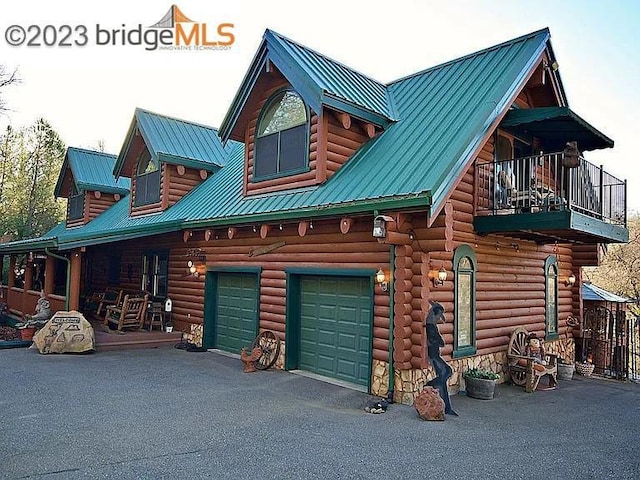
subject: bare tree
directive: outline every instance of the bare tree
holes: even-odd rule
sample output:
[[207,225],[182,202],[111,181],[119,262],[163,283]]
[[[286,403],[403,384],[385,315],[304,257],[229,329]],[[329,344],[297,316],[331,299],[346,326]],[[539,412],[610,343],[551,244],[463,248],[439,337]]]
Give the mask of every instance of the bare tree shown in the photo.
[[600,287],[619,295],[633,299],[636,307],[640,306],[640,216],[634,216],[628,220],[629,236],[629,242],[624,244],[614,244],[609,246],[601,264],[597,267],[584,268],[585,279]]
[[7,87],[20,82],[20,78],[18,76],[17,69],[12,70],[14,71],[9,71],[6,66],[0,64],[0,113],[4,113],[7,109],[6,104],[2,97],[2,91]]

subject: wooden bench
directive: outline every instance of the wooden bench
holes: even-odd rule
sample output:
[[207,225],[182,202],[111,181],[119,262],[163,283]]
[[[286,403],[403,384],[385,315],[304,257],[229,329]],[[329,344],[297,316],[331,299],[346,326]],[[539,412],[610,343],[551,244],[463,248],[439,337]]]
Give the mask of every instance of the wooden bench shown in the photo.
[[111,323],[117,325],[117,330],[121,331],[124,328],[134,327],[139,330],[143,328],[148,301],[148,295],[140,296],[142,297],[125,295],[122,306],[107,306],[103,324],[107,326]]
[[509,373],[514,384],[525,387],[526,392],[530,393],[535,391],[541,378],[546,375],[549,375],[549,387],[557,387],[557,356],[552,354],[545,354],[543,345],[541,342],[542,353],[542,357],[547,362],[546,366],[536,362],[536,358],[526,355],[529,338],[529,332],[523,327],[519,327],[514,330],[511,336],[507,353]]

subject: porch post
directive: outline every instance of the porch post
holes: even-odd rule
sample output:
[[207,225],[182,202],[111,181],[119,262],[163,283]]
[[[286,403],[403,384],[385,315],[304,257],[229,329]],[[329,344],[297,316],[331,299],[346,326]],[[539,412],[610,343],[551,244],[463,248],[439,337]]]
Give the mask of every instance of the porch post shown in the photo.
[[15,285],[15,272],[16,256],[14,255],[10,255],[9,268],[8,272],[7,285],[9,287],[14,287]]
[[27,257],[25,265],[24,284],[24,293],[32,289],[33,283],[33,261]]
[[70,261],[70,270],[69,289],[68,293],[69,297],[69,310],[79,310],[81,272],[82,254],[81,250],[77,249],[71,254]]
[[54,293],[55,283],[55,258],[49,255],[47,255],[45,263],[45,274],[44,287],[45,293],[49,294]]

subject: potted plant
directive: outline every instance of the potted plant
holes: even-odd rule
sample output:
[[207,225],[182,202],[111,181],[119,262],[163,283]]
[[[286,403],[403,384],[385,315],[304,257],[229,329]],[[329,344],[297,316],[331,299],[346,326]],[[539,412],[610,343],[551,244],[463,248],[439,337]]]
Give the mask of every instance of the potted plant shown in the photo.
[[465,381],[467,395],[473,398],[482,399],[492,399],[494,396],[496,381],[499,377],[499,375],[491,371],[479,368],[474,368],[466,371],[463,376]]
[[164,324],[165,330],[167,333],[171,333],[173,330],[173,326],[171,318],[169,317],[165,319],[165,323]]
[[575,371],[575,367],[574,363],[566,361],[565,359],[559,357],[557,368],[557,375],[559,380],[571,380]]

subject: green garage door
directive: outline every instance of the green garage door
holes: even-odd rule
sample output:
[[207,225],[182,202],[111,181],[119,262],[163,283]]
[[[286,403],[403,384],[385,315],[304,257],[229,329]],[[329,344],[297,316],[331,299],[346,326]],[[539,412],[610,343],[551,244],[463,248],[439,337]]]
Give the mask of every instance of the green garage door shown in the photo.
[[300,288],[301,310],[300,355],[299,368],[322,375],[362,385],[369,385],[371,357],[372,304],[370,279],[355,277],[330,277],[302,276]]
[[257,334],[258,319],[257,315],[258,297],[258,277],[254,274],[220,272],[217,277],[215,348],[239,354],[242,348],[251,346]]

